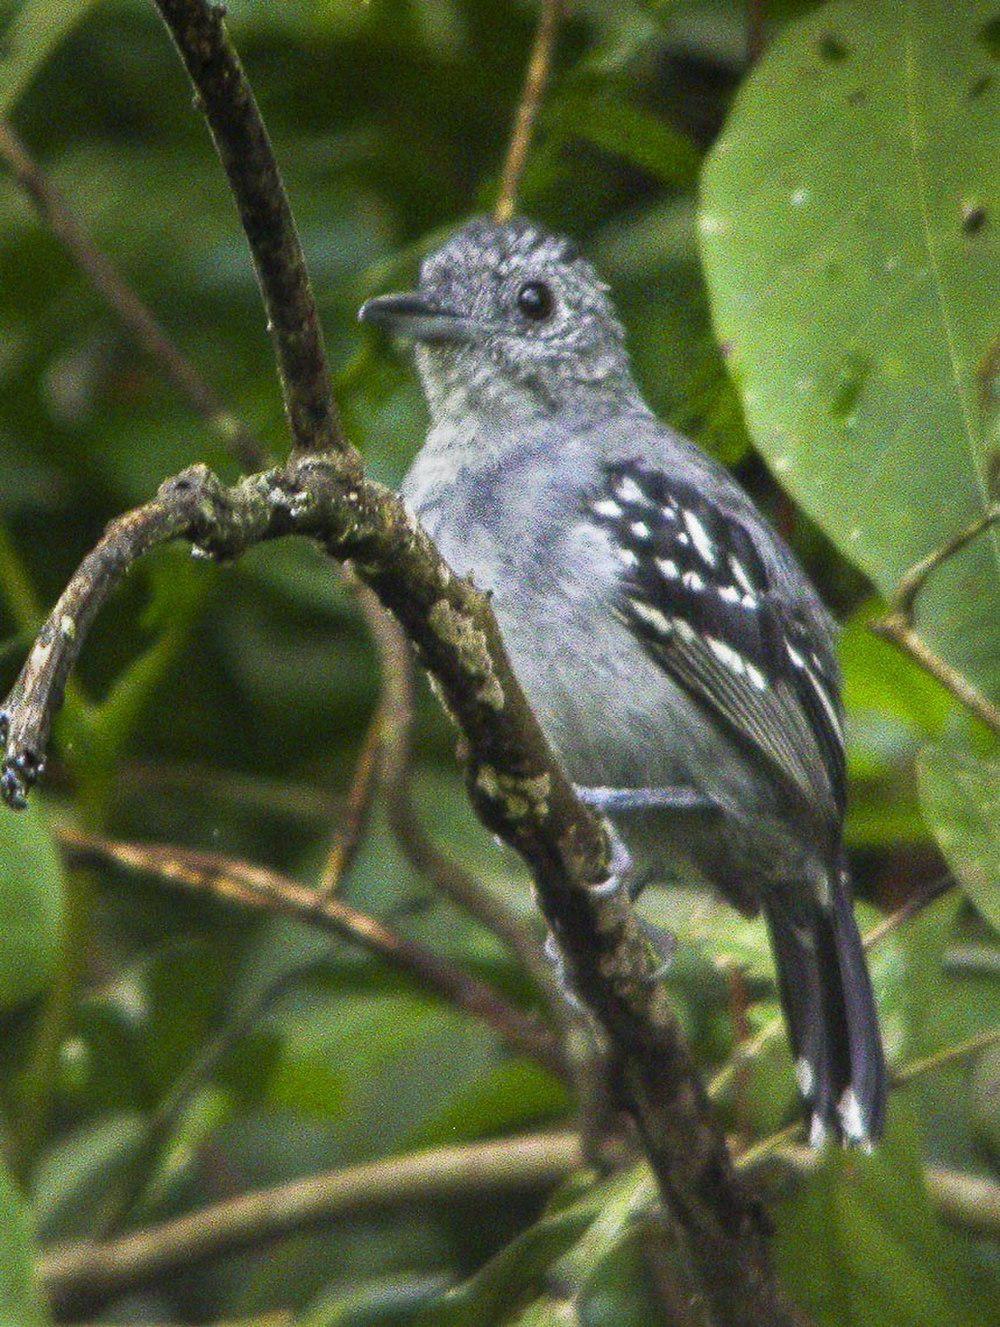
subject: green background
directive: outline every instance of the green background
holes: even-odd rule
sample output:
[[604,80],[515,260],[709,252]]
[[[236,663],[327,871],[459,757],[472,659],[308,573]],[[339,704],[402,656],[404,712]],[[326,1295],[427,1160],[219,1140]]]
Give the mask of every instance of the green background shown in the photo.
[[[998,476],[998,18],[979,0],[765,5],[770,53],[748,78],[743,5],[582,1],[572,6],[521,193],[528,214],[577,237],[611,283],[650,403],[731,466],[791,541],[844,626],[842,644],[850,749],[848,842],[866,924],[940,876],[943,850],[962,884],[880,947],[872,963],[891,1059],[902,1064],[996,1027],[999,1004],[997,746],[940,686],[866,628],[904,569],[982,511]],[[110,871],[66,874],[50,835],[55,824],[224,852],[316,880],[377,692],[376,660],[355,606],[314,548],[279,543],[220,569],[167,549],[150,558],[98,621],[56,737],[50,778],[27,815],[0,814],[0,1084],[7,1169],[0,1171],[0,1322],[27,1327],[46,1321],[29,1276],[37,1246],[92,1234],[128,1193],[127,1230],[269,1183],[407,1151],[571,1122],[572,1105],[559,1082],[369,957],[292,923],[248,917]],[[396,484],[421,438],[426,415],[409,365],[354,320],[364,297],[411,281],[418,255],[493,201],[536,9],[494,0],[231,0],[230,26],[266,118],[300,226],[348,429],[375,478]],[[0,2],[0,106],[98,240],[231,408],[280,456],[287,444],[263,312],[230,196],[167,34],[143,0]],[[363,1218],[190,1269],[93,1309],[88,1322],[230,1322],[289,1307],[306,1323],[657,1323],[634,1177],[573,1182],[546,1210],[529,1194]],[[151,495],[163,477],[199,459],[233,478],[236,465],[135,346],[3,172],[0,176],[0,666],[11,683],[39,618],[110,517]],[[995,1310],[996,1239],[943,1225],[922,1187],[926,1164],[994,1178],[1000,1162],[997,1050],[925,1077],[894,1099],[889,1140],[875,1159],[832,1157],[777,1202],[778,1256],[786,1285],[824,1327],[985,1324]],[[731,968],[745,971],[751,1031],[775,1018],[773,972],[762,928],[683,892],[643,907],[681,935],[670,986],[701,1066],[718,1068],[735,1045]],[[443,901],[403,861],[378,813],[345,895],[529,1004],[528,982],[493,940]],[[996,547],[987,536],[940,572],[921,604],[920,629],[994,698],[1000,677]],[[433,833],[535,924],[524,875],[472,822],[454,766],[452,732],[422,689],[414,792]],[[794,1118],[793,1082],[783,1041],[773,1041],[721,1107],[735,1132],[755,1139]],[[206,1043],[250,1012],[250,1024],[159,1134],[149,1122]]]

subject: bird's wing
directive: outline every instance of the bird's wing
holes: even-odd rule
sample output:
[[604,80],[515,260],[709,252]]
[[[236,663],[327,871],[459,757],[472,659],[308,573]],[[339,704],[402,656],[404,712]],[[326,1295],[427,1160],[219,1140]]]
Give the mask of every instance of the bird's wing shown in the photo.
[[806,615],[798,613],[772,583],[772,575],[744,522],[709,502],[691,484],[676,480],[646,462],[624,461],[607,466],[602,484],[587,496],[586,516],[605,531],[622,567],[615,609],[652,657],[740,743],[762,757],[783,786],[793,789],[820,819],[836,827],[844,815],[845,757],[836,668]]

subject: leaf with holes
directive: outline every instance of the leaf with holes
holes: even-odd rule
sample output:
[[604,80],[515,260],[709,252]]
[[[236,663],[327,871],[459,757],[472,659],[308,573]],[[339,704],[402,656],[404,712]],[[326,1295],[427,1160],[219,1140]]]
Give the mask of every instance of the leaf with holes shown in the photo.
[[[700,226],[716,329],[742,390],[750,432],[778,476],[845,553],[889,595],[906,569],[984,511],[989,497],[1000,497],[1000,250],[1000,69],[990,37],[996,26],[997,0],[837,0],[787,28],[743,87],[704,171]],[[919,627],[931,645],[988,692],[1000,688],[1000,531],[982,538],[935,573],[920,599]]]

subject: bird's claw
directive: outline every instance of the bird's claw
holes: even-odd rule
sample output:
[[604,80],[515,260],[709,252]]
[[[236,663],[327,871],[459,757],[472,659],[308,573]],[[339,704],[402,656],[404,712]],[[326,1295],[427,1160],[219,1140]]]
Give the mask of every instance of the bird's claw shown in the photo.
[[659,961],[648,977],[650,984],[657,984],[670,972],[677,950],[677,936],[665,928],[656,926],[640,918],[639,924],[651,949]]
[[595,898],[605,898],[614,897],[621,890],[626,888],[634,870],[633,860],[624,842],[609,821],[604,824],[608,833],[611,847],[608,875],[606,879],[589,886],[591,892]]

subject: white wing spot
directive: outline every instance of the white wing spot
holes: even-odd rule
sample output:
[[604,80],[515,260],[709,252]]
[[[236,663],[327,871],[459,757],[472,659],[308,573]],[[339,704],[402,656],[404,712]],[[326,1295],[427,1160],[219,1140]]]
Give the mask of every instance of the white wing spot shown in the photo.
[[798,669],[806,669],[806,663],[803,657],[790,643],[786,641],[786,649],[791,661]]
[[743,675],[746,670],[746,662],[742,656],[725,642],[711,636],[706,636],[705,639],[708,646],[717,659],[738,675]]
[[734,576],[746,592],[752,594],[755,588],[745,569],[738,559],[730,554],[729,561],[730,568]]
[[671,635],[672,631],[671,622],[663,612],[646,604],[642,601],[631,600],[632,607],[637,617],[664,637]]
[[715,547],[713,542],[701,521],[692,511],[684,510],[683,515],[684,522],[689,531],[695,547],[702,558],[711,566],[715,566]]
[[609,498],[605,498],[593,503],[592,509],[597,515],[613,519],[618,519],[624,514],[623,509],[620,504]]
[[627,566],[631,568],[636,568],[639,564],[639,558],[635,552],[628,548],[620,547],[617,550],[617,554],[620,560]]
[[650,538],[652,532],[648,524],[643,521],[633,521],[630,527],[632,534],[639,539],[646,539]]
[[647,506],[652,505],[646,494],[639,484],[631,477],[626,475],[621,478],[615,486],[616,495],[624,502],[629,504]]
[[767,678],[763,672],[755,665],[747,661],[745,666],[747,676],[753,686],[760,691],[766,691],[768,686]]
[[686,588],[696,592],[702,591],[705,587],[705,583],[701,576],[695,571],[688,571],[683,574],[682,583]]
[[674,579],[678,578],[680,574],[678,565],[673,559],[657,558],[656,565],[663,576],[669,579]]
[[685,619],[676,616],[673,620],[673,626],[677,633],[684,642],[691,643],[695,641],[696,637],[695,631]]

